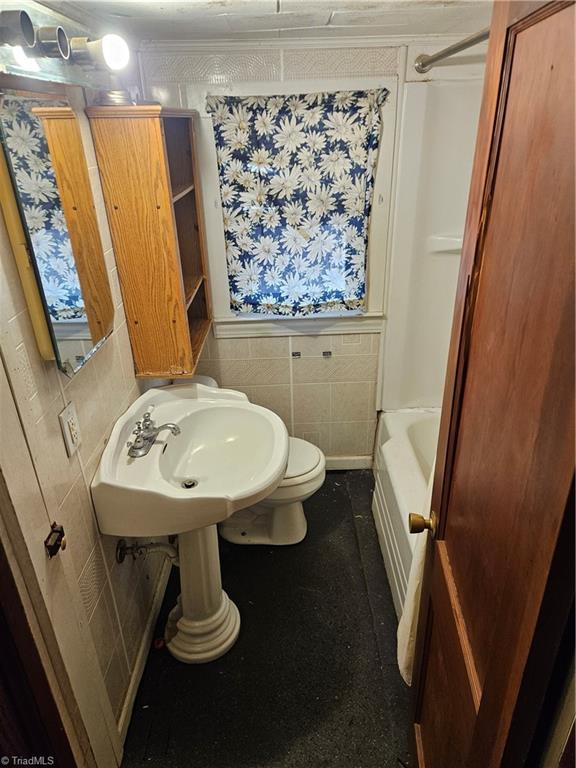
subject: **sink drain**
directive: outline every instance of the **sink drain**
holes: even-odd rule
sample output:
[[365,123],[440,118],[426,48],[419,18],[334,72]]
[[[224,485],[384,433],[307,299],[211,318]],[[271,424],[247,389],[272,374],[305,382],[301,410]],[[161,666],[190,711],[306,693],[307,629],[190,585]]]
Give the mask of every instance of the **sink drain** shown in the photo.
[[182,480],[181,487],[187,489],[191,489],[197,486],[198,485],[198,481],[193,479],[188,479],[183,481]]

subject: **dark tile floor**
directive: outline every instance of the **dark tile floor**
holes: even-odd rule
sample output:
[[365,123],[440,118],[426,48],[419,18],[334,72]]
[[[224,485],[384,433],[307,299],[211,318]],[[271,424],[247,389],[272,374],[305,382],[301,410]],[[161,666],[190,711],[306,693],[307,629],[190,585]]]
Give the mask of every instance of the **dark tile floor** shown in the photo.
[[[151,650],[135,704],[125,748],[124,768],[144,766],[179,768],[397,768],[415,765],[409,753],[410,695],[398,674],[395,658],[396,618],[371,515],[372,472],[366,471],[330,472],[322,489],[305,504],[309,531],[304,543],[291,547],[236,546],[221,541],[223,585],[240,610],[242,624],[239,640],[226,656],[207,665],[187,666],[175,661],[166,650]],[[173,572],[157,627],[157,636],[161,638],[166,615],[178,593],[177,572]]]

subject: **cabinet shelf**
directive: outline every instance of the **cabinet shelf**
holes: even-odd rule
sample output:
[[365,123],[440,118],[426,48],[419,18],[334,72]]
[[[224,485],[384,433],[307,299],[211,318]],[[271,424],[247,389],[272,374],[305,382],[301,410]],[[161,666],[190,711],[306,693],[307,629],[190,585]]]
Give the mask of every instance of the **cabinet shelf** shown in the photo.
[[175,190],[172,197],[172,202],[175,203],[185,196],[193,192],[195,188],[194,183],[179,189]]
[[186,309],[188,309],[192,303],[196,295],[204,280],[203,275],[199,275],[194,278],[184,279],[184,285],[185,297]]
[[196,356],[200,355],[211,324],[207,306],[206,295],[206,285],[203,280],[201,284],[197,289],[196,294],[188,309],[188,321],[192,347],[195,351]]
[[190,321],[190,330],[191,342],[194,349],[201,351],[211,326],[211,320],[204,318],[195,318]]

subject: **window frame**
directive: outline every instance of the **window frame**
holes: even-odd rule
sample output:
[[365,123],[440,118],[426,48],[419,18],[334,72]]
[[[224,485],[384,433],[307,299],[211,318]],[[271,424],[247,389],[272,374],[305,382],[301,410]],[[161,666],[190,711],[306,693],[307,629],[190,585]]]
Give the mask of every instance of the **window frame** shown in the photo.
[[[197,88],[189,101],[202,100],[194,105],[200,113],[197,143],[205,219],[210,291],[212,301],[214,334],[218,337],[252,337],[271,335],[380,332],[384,316],[385,288],[388,261],[394,163],[394,152],[397,116],[398,76],[341,78],[283,82],[249,83]],[[344,312],[337,316],[321,314],[303,318],[270,316],[250,317],[235,315],[231,310],[215,140],[211,117],[205,110],[205,99],[208,92],[213,95],[286,95],[324,91],[372,89],[386,87],[390,93],[382,109],[382,133],[375,179],[366,268],[366,312],[358,316]]]

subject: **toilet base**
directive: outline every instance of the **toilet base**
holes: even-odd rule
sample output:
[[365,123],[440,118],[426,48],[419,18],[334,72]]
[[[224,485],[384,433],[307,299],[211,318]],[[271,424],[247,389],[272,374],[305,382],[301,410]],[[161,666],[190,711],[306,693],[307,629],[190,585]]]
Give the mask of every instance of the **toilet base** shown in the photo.
[[281,545],[290,545],[299,543],[305,538],[307,530],[307,522],[301,502],[294,502],[273,507],[271,506],[257,505],[238,511],[230,518],[218,526],[221,537],[232,543],[239,544]]

